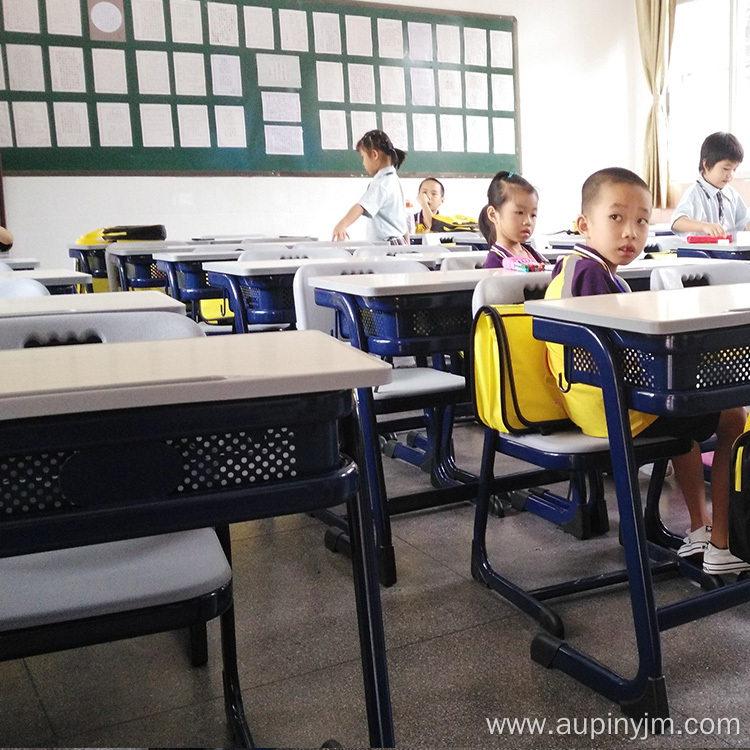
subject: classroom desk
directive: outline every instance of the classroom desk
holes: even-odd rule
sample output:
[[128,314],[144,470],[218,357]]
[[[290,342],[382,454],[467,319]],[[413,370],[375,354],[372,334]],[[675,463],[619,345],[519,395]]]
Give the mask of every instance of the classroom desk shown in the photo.
[[[310,279],[317,304],[334,308],[342,315],[353,346],[380,356],[432,357],[449,354],[454,368],[460,359],[456,353],[469,350],[472,316],[471,300],[476,283],[489,275],[514,273],[506,270],[466,270],[460,271],[322,276]],[[432,436],[427,447],[432,454],[432,472],[436,488],[402,497],[385,499],[373,394],[369,390],[358,393],[358,406],[367,448],[365,470],[375,516],[377,539],[383,565],[382,580],[387,586],[397,580],[389,515],[472,499],[476,496],[477,478],[455,467],[451,447],[452,409],[458,399],[470,399],[463,393],[436,394],[434,405],[428,409],[428,435]],[[325,520],[336,526],[338,520],[328,515]],[[418,408],[409,404],[404,410]]]
[[[615,485],[635,629],[639,665],[634,678],[626,678],[575,648],[558,636],[545,632],[535,636],[531,650],[532,658],[545,666],[559,668],[621,706],[631,716],[668,717],[669,711],[659,632],[750,600],[750,580],[740,581],[659,607],[655,605],[651,565],[666,559],[674,563],[675,557],[647,539],[627,411],[628,407],[653,414],[693,414],[718,411],[750,402],[750,371],[747,352],[750,344],[750,283],[655,292],[527,301],[524,309],[533,316],[534,337],[575,347],[571,378],[602,387],[613,463]],[[558,585],[566,593],[590,590],[602,585],[595,577]],[[684,573],[696,577],[700,572],[691,562],[676,562]],[[545,595],[534,602],[551,598],[553,586],[544,588]]]
[[[366,493],[357,493],[357,466],[339,452],[338,424],[356,441],[357,432],[351,426],[352,389],[389,383],[391,367],[317,331],[304,331],[241,337],[214,337],[98,345],[62,346],[0,352],[0,366],[5,374],[0,385],[0,485],[16,487],[30,481],[29,504],[37,505],[34,513],[2,513],[0,555],[7,556],[174,531],[310,511],[346,501],[351,522],[354,548],[353,573],[369,730],[370,747],[395,747],[371,515]],[[225,675],[225,702],[236,739],[248,747],[251,739],[244,717],[237,675]],[[40,478],[15,470],[18,460],[49,467],[49,454],[75,457],[75,461],[59,462]],[[222,623],[223,646],[232,649],[234,614],[224,613]],[[205,443],[218,436],[227,438],[220,455],[211,460]],[[150,446],[147,470],[139,470],[144,459],[143,446]]]
[[171,296],[183,302],[190,303],[193,318],[198,319],[198,305],[201,300],[224,298],[224,289],[209,284],[207,272],[203,269],[203,261],[236,261],[244,248],[229,248],[222,250],[219,244],[210,250],[198,249],[191,251],[186,250],[154,253],[152,257],[158,270],[166,275],[168,292]]
[[0,278],[28,278],[36,280],[46,286],[52,295],[76,293],[78,285],[89,285],[92,281],[91,274],[65,269],[34,269],[30,270],[6,271],[0,273]]
[[229,244],[240,243],[249,245],[255,243],[281,243],[291,248],[295,244],[303,242],[315,242],[319,238],[310,236],[296,236],[276,235],[270,236],[254,234],[250,234],[242,235],[237,234],[233,235],[208,235],[192,238],[194,242],[213,244]]
[[[207,274],[208,284],[226,293],[234,318],[235,333],[247,333],[250,325],[277,325],[281,327],[294,327],[296,320],[292,283],[297,269],[304,265],[325,263],[325,258],[285,258],[245,261],[214,261],[203,263],[203,269]],[[331,258],[339,263],[353,258]]]
[[4,263],[10,266],[12,270],[16,271],[19,270],[33,270],[39,268],[40,262],[37,258],[29,257],[11,256],[5,257],[0,254],[0,262]]
[[0,298],[0,318],[77,313],[152,311],[172,312],[182,315],[186,314],[185,305],[161,292],[148,290],[138,293],[114,293],[108,292],[78,295],[53,295],[40,297],[18,298]]
[[750,260],[750,246],[733,243],[688,243],[685,238],[681,238],[681,243],[676,250],[679,257],[690,258],[704,258],[738,260]]
[[483,235],[478,232],[457,232],[435,233],[430,232],[409,235],[411,244],[420,245],[440,245],[444,244],[463,245],[468,245],[479,250],[487,250],[487,244]]

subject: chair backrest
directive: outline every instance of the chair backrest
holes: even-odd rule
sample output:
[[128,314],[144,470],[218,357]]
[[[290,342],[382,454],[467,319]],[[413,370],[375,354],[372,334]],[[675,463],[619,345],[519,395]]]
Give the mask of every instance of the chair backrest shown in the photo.
[[366,247],[379,246],[388,247],[388,243],[377,243],[368,241],[354,240],[345,240],[343,241],[329,241],[301,242],[294,244],[293,249],[301,251],[324,249],[344,249],[351,254],[358,248]]
[[475,288],[472,300],[472,311],[475,316],[481,306],[503,304],[515,304],[523,302],[527,299],[543,297],[545,291],[551,279],[551,272],[516,273],[489,276],[479,282]]
[[466,255],[454,256],[445,257],[440,265],[440,271],[457,270],[466,270],[482,268],[486,260],[487,252],[478,251],[472,252],[471,257]]
[[0,298],[31,297],[44,296],[48,296],[50,293],[47,287],[40,282],[29,278],[4,278],[0,280]]
[[131,312],[88,313],[24,316],[3,319],[0,323],[0,349],[17,349],[42,346],[94,343],[110,343],[130,341],[162,340],[205,336],[204,332],[196,322],[187,317],[175,313],[159,311],[137,311]]
[[371,258],[393,256],[407,253],[422,252],[422,248],[418,246],[404,245],[390,245],[382,242],[382,244],[359,247],[354,250],[353,255],[359,258]]
[[370,260],[366,259],[344,261],[339,263],[331,262],[303,266],[298,269],[293,280],[293,289],[297,330],[315,329],[333,335],[336,330],[336,311],[332,308],[316,305],[314,288],[309,285],[308,280],[316,276],[329,276],[351,274],[392,273],[423,273],[427,270],[420,262],[396,259],[378,258]]
[[750,282],[750,263],[743,261],[718,261],[704,260],[693,264],[677,266],[655,267],[650,276],[650,290],[659,290],[679,289],[685,287],[694,286],[715,285]]
[[291,248],[280,243],[276,244],[252,245],[247,247],[239,257],[239,261],[258,260],[324,258],[341,258],[350,259],[351,255],[346,249],[339,247],[323,248],[312,248],[299,250],[296,246]]

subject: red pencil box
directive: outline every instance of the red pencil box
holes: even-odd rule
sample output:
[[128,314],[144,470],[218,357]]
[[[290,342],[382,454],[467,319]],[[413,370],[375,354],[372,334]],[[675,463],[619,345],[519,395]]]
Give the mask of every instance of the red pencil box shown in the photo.
[[732,235],[718,236],[699,236],[693,235],[686,238],[688,243],[695,244],[707,244],[716,243],[723,241],[732,242]]

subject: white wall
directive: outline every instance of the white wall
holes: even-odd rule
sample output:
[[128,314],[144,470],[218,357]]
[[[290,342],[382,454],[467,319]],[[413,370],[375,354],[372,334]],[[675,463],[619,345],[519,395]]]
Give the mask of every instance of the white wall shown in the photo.
[[[597,168],[615,165],[641,170],[643,133],[649,98],[641,65],[633,0],[390,0],[390,4],[517,16],[522,157],[524,174],[540,191],[539,232],[568,228],[577,214],[582,179]],[[70,265],[66,247],[80,235],[104,225],[164,223],[170,239],[184,239],[197,234],[248,232],[279,233],[308,233],[327,240],[335,223],[363,191],[368,178],[264,177],[6,177],[4,182],[7,222],[16,239],[14,254],[38,256],[46,266]],[[446,179],[446,211],[476,216],[486,199],[487,178],[463,179]],[[418,178],[403,178],[406,195],[415,195]],[[352,237],[362,236],[362,220],[352,227]],[[496,171],[488,155],[487,173]],[[433,172],[440,175],[439,159]]]

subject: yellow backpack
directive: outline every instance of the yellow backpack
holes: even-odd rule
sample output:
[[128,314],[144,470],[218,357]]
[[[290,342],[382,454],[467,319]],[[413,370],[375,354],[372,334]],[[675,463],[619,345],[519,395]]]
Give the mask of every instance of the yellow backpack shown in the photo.
[[546,344],[532,337],[532,317],[524,313],[522,304],[484,306],[476,314],[473,325],[472,368],[477,417],[487,426],[505,433],[516,434],[527,432],[550,432],[570,425],[561,394],[546,362]]

